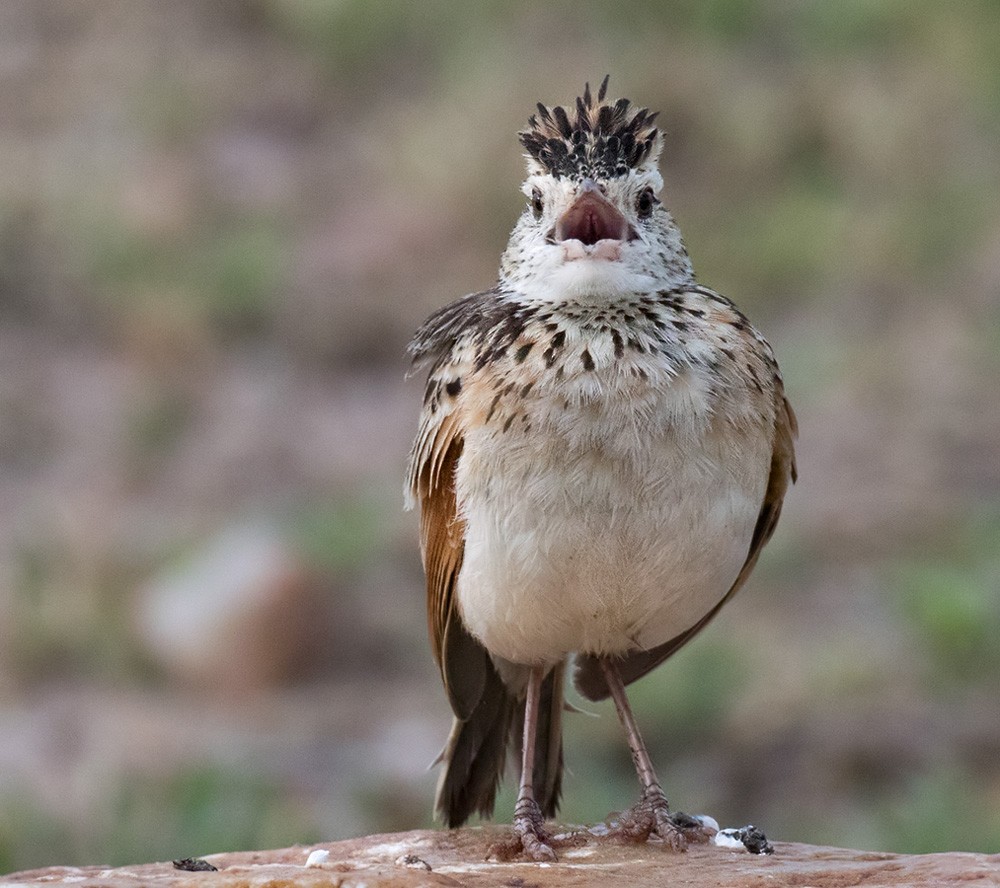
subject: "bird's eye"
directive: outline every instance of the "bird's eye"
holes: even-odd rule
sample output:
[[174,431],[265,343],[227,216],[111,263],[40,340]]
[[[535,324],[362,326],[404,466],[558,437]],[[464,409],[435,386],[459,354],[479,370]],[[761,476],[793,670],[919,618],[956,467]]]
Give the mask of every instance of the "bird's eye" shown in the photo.
[[636,202],[636,210],[640,218],[647,218],[651,215],[657,201],[652,189],[647,187],[639,195]]
[[532,192],[530,205],[532,210],[533,215],[536,220],[540,219],[543,213],[544,207],[541,191],[537,188],[533,188]]

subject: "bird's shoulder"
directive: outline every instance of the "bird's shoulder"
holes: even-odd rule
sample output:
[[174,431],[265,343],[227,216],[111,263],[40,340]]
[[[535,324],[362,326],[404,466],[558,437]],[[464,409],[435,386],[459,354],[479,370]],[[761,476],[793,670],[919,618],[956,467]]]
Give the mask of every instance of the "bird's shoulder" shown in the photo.
[[[408,347],[408,352],[415,367],[434,366],[449,359],[456,350],[468,344],[480,346],[492,346],[494,353],[516,339],[524,328],[528,313],[527,308],[515,291],[496,286],[487,290],[469,294],[446,305],[431,314],[417,330]],[[481,349],[483,362],[490,360],[490,348]]]
[[[406,485],[408,507],[422,502],[424,508],[443,483],[447,486],[454,462],[462,447],[462,425],[456,409],[466,371],[478,342],[507,315],[503,291],[496,287],[487,290],[469,294],[446,305],[431,314],[416,331],[407,349],[415,369],[428,368],[418,431],[409,456]],[[443,471],[446,462],[451,468]]]

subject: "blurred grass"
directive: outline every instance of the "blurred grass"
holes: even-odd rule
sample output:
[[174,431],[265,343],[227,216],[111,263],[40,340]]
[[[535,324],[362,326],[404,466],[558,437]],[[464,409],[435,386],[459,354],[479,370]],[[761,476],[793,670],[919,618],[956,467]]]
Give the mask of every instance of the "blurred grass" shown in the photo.
[[972,517],[952,532],[952,539],[939,542],[940,553],[924,553],[896,566],[893,572],[894,588],[905,620],[928,651],[926,685],[929,693],[952,694],[959,687],[977,686],[994,688],[1000,685],[1000,651],[995,643],[1000,634],[1000,550],[996,542],[1000,537],[1000,515],[987,513]]
[[[939,763],[934,769],[914,776],[907,782],[904,789],[890,798],[886,820],[879,843],[897,849],[902,853],[923,853],[944,852],[959,848],[995,848],[1000,829],[1000,810],[996,803],[1000,788],[995,778],[982,785],[983,775],[956,764]],[[981,791],[970,794],[970,786],[981,785]]]
[[105,843],[110,849],[112,865],[180,857],[195,857],[233,848],[263,848],[318,841],[320,837],[308,824],[294,798],[281,786],[256,774],[200,766],[189,771],[159,779],[142,776],[122,784],[115,800],[113,819],[107,824],[111,835],[95,837],[95,848]]
[[361,570],[378,559],[382,542],[380,528],[384,526],[389,511],[381,497],[372,492],[310,504],[302,503],[287,520],[290,539],[311,565],[327,574],[338,576],[350,570]]
[[169,312],[192,315],[197,325],[223,340],[261,335],[274,321],[275,301],[286,282],[288,249],[280,225],[267,217],[234,219],[224,216],[216,220],[204,220],[175,238],[164,238],[160,232],[145,233],[118,222],[108,222],[98,227],[93,236],[91,277],[107,301],[104,310],[117,319],[139,316],[162,302],[171,306]]
[[6,643],[6,665],[11,675],[28,687],[72,677],[111,680],[126,676],[139,681],[148,674],[148,666],[135,639],[129,617],[131,592],[142,573],[142,566],[113,552],[83,552],[75,540],[55,534],[45,543],[24,544],[16,555],[7,605],[12,623],[18,627]]
[[255,774],[205,766],[194,766],[188,770],[161,776],[143,774],[129,775],[116,786],[104,788],[109,801],[99,814],[69,821],[39,807],[28,794],[5,793],[0,799],[0,868],[5,873],[13,870],[88,863],[116,866],[207,855],[237,848],[268,848],[320,841],[315,825],[310,824],[297,800],[278,784]]

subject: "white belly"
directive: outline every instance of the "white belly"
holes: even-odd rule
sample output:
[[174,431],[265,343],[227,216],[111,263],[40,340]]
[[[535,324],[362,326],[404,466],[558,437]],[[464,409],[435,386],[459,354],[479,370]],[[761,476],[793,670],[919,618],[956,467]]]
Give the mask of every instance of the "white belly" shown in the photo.
[[466,527],[465,558],[456,589],[464,622],[493,654],[520,663],[554,662],[571,652],[610,654],[655,647],[691,627],[727,594],[745,561],[764,495],[770,459],[770,443],[761,429],[743,429],[734,442],[732,428],[725,443],[711,430],[682,438],[662,428],[655,434],[623,436],[616,447],[558,437],[484,435],[467,439],[457,478],[457,492]]

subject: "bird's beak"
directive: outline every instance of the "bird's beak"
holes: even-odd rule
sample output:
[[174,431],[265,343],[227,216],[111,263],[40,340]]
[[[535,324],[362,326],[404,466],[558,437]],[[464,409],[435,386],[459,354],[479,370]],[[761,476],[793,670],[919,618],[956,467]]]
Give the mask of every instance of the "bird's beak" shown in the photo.
[[629,240],[633,235],[631,227],[623,214],[604,197],[596,183],[590,179],[584,179],[574,202],[557,221],[554,232],[554,240],[559,243],[571,240],[577,240],[586,247],[592,247],[602,240],[621,241]]

